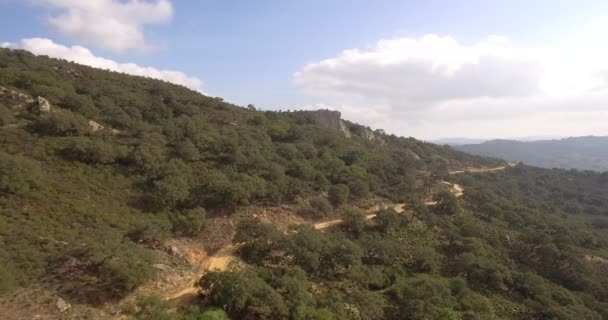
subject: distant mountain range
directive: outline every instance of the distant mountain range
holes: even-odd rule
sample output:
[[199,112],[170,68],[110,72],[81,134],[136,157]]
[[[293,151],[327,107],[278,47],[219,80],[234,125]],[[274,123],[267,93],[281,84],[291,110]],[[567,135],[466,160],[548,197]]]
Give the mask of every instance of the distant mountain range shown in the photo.
[[608,136],[597,137],[595,136],[588,136],[586,137],[577,137],[554,140],[549,140],[529,141],[525,142],[512,140],[492,140],[481,143],[460,145],[452,144],[455,149],[478,155],[489,156],[504,159],[510,161],[521,161],[530,165],[548,168],[573,168],[583,170],[608,171]]
[[431,140],[429,142],[441,145],[462,146],[460,145],[478,144],[483,143],[488,141],[499,140],[506,140],[524,142],[543,140],[552,140],[564,138],[559,136],[524,136],[526,137],[521,137],[505,139],[497,139],[489,138],[491,139],[468,138],[459,137],[453,138],[446,138]]

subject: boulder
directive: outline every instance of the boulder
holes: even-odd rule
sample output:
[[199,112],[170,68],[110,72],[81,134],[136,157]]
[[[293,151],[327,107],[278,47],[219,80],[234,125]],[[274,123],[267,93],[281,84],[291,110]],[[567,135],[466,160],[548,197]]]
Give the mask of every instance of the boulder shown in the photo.
[[63,313],[64,312],[65,312],[71,308],[71,305],[63,299],[59,297],[56,303],[56,306],[59,311]]
[[51,106],[49,102],[46,99],[39,96],[35,101],[34,105],[31,110],[33,113],[38,114],[49,113],[51,110]]
[[92,120],[89,120],[88,123],[90,127],[92,133],[96,132],[105,128],[104,126]]

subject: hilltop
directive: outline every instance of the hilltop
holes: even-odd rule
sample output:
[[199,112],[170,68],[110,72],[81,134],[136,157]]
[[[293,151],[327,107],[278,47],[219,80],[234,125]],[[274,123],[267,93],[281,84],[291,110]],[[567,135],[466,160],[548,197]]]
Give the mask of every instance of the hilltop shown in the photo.
[[608,137],[601,137],[590,136],[586,137],[574,137],[556,140],[544,140],[523,142],[508,140],[493,140],[478,144],[470,144],[455,146],[455,149],[474,154],[504,159],[510,161],[521,161],[527,164],[547,168],[558,168],[601,171],[608,171]]
[[342,119],[340,112],[327,110],[282,112],[260,110],[252,105],[242,107],[170,83],[105,71],[18,51],[0,49],[0,308],[8,319],[36,318],[74,319],[404,319],[606,319],[608,307],[607,259],[608,255],[608,181],[607,174],[534,168],[469,154],[450,148],[390,134]]

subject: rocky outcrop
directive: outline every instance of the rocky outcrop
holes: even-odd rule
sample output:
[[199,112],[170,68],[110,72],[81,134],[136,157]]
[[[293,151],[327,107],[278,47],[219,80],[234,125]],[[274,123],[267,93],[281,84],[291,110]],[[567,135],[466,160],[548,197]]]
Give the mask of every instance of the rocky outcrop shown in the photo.
[[30,108],[31,112],[40,115],[45,113],[49,113],[51,110],[51,106],[49,102],[44,98],[39,96],[35,101],[35,102],[31,109]]
[[347,138],[351,138],[352,136],[352,135],[349,129],[344,122],[345,121],[340,120],[340,130],[345,134]]
[[36,101],[30,96],[13,90],[9,90],[8,88],[0,86],[0,97],[3,102],[11,109],[16,112],[20,112],[22,110],[29,109]]

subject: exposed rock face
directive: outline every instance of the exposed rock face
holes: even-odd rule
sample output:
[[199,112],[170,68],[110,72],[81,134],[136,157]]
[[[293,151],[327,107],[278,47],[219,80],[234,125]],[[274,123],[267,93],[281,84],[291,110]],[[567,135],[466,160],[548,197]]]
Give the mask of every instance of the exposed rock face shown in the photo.
[[38,114],[49,113],[51,110],[51,106],[49,102],[46,99],[39,96],[35,101],[35,103],[31,110],[34,113]]
[[340,130],[345,134],[347,138],[351,138],[352,136],[352,135],[349,129],[344,122],[345,121],[340,120]]
[[323,110],[318,110],[314,112],[316,119],[317,123],[323,127],[330,129],[337,130],[341,130],[341,114],[339,111],[335,111],[322,109]]
[[367,129],[362,132],[363,138],[364,138],[368,140],[373,141],[377,138],[376,137],[373,131],[369,129]]
[[351,132],[341,119],[341,112],[337,111],[322,109],[323,110],[318,110],[313,113],[315,116],[317,123],[321,126],[332,130],[339,131],[343,132],[347,137],[351,138]]

